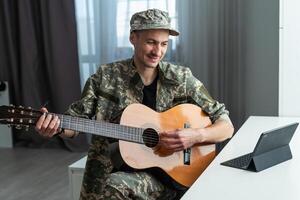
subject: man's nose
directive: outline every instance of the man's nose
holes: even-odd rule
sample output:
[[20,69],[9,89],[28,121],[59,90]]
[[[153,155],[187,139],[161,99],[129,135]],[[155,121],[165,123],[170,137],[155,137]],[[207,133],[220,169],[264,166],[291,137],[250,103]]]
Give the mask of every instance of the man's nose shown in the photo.
[[160,54],[162,50],[162,48],[160,44],[158,44],[154,46],[153,51],[155,54]]

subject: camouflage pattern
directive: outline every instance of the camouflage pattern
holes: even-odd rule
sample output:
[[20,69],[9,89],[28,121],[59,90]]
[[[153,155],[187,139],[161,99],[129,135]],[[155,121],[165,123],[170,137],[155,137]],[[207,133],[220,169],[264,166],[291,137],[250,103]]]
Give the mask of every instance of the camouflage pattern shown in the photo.
[[152,175],[148,173],[144,172],[122,172],[122,171],[109,174],[108,174],[102,183],[101,186],[102,193],[88,193],[85,189],[87,188],[85,187],[82,188],[81,195],[80,199],[88,200],[99,199],[114,199],[118,200],[133,199],[137,199],[141,200],[145,199],[150,200],[156,200],[160,199],[163,200],[170,199],[174,199],[177,193],[173,191],[166,187]]
[[[88,157],[81,193],[81,199],[131,199],[131,197],[135,199],[172,199],[176,195],[176,191],[169,188],[155,179],[151,174],[144,172],[125,173],[121,172],[111,173],[113,169],[114,165],[109,155],[108,146],[108,140],[99,136],[92,136],[92,143],[88,153]],[[133,64],[133,59],[129,59],[101,66],[97,72],[88,79],[83,91],[82,99],[72,104],[67,112],[71,115],[92,118],[95,116],[100,120],[114,122],[125,108],[132,103],[141,103],[143,98],[143,83]],[[225,105],[213,100],[201,82],[194,77],[189,69],[184,67],[175,65],[165,62],[160,62],[158,66],[159,74],[157,85],[156,110],[162,112],[182,103],[192,103],[201,107],[209,116],[213,122],[220,118],[230,121]]]
[[163,11],[156,9],[148,9],[148,10],[136,13],[133,15],[130,21],[130,25],[131,27],[130,32],[137,30],[157,29],[165,29],[170,31],[170,35],[177,36],[179,35],[179,32],[171,28],[171,20],[169,16],[168,12]]

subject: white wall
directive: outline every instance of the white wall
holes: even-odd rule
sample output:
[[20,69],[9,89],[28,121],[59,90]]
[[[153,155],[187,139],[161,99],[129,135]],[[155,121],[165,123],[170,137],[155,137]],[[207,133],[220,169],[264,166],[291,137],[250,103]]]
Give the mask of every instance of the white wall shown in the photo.
[[280,3],[280,54],[279,77],[279,116],[300,116],[300,54],[300,22],[299,24],[300,16],[300,0],[281,0]]

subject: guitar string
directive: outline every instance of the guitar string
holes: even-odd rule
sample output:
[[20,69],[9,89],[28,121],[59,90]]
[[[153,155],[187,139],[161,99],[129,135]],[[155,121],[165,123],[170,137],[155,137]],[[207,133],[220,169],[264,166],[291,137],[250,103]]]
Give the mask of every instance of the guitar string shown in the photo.
[[[99,121],[87,119],[71,116],[52,113],[48,113],[48,114],[57,115],[62,121],[61,126],[65,123],[69,124],[69,128],[71,128],[71,124],[73,121],[73,126],[75,126],[75,130],[79,129],[78,126],[80,127],[81,125],[81,129],[84,133],[84,131],[95,133],[104,129],[105,130],[109,130],[107,131],[114,129],[115,131],[119,130],[119,132],[124,131],[124,127],[126,130],[126,134],[120,134],[124,137],[120,139],[122,139],[133,140],[137,142],[144,143],[145,140],[147,144],[157,144],[159,140],[158,136],[157,135],[153,136],[149,135],[142,135],[142,131],[145,129],[140,128],[132,127],[116,124],[107,123]],[[39,118],[40,117],[42,113],[38,111],[34,112],[30,109],[30,116],[33,117]],[[98,125],[100,124],[105,127],[104,128],[100,128],[94,125]],[[108,137],[110,137],[109,133],[108,133],[104,135]],[[130,131],[134,131],[135,133],[130,132]],[[118,128],[118,127],[122,127],[123,128]],[[113,135],[116,136],[116,134]]]
[[[149,135],[142,135],[142,131],[145,129],[140,128],[132,127],[121,125],[106,123],[100,122],[102,121],[91,120],[83,119],[85,118],[76,117],[65,115],[50,113],[47,114],[57,115],[62,121],[61,126],[68,121],[69,121],[69,126],[71,129],[71,124],[73,119],[73,126],[75,126],[74,130],[78,130],[81,125],[81,129],[83,132],[87,130],[89,132],[95,133],[104,129],[107,131],[114,129],[116,131],[118,130],[119,132],[124,131],[124,129],[124,128],[128,130],[125,131],[127,134],[120,134],[124,137],[120,139],[124,139],[133,140],[142,143],[146,143],[144,142],[145,140],[147,144],[157,144],[159,140],[159,138],[157,135],[153,136]],[[36,119],[40,117],[42,113],[40,111],[28,110],[29,114],[32,117],[36,117]],[[104,128],[100,128],[96,126],[94,126],[98,124],[98,126],[100,124],[105,127]],[[109,138],[109,133],[105,135]],[[136,132],[134,133],[130,132],[130,130]],[[90,127],[92,127],[93,131],[92,131]],[[118,134],[114,134],[115,136]],[[30,117],[28,120],[29,121]]]
[[[112,124],[94,120],[90,120],[82,118],[79,118],[78,122],[76,124],[83,132],[87,130],[89,130],[89,128],[87,129],[86,127],[96,127],[93,129],[95,130],[89,131],[95,133],[98,131],[104,130],[105,131],[114,130],[120,132],[124,132],[124,128],[126,133],[126,134],[119,133],[123,136],[123,139],[132,139],[136,141],[142,141],[137,138],[141,135],[142,128],[131,127],[117,124]],[[156,144],[159,140],[157,136],[145,135],[141,137],[147,140],[147,143],[152,142],[154,143],[152,144]],[[65,120],[65,122],[68,118],[70,122],[69,123],[77,119],[69,115]],[[139,136],[135,133],[130,132],[130,131],[134,131],[136,132],[137,129],[138,131]],[[93,124],[100,125],[103,127],[102,129],[96,126]],[[110,136],[108,132],[107,134],[104,134],[104,135],[109,137]]]
[[[134,129],[140,129],[144,130],[141,128],[128,126],[120,124],[115,124],[103,121],[100,121],[88,119],[78,117],[80,120],[88,120],[86,121],[82,121],[85,123],[87,122],[87,125],[90,126],[94,124],[95,123],[101,123],[102,126],[112,126],[110,125],[115,126],[113,125],[118,126],[127,127],[129,129],[133,128]],[[166,122],[165,123],[166,126],[170,126],[170,127],[174,126],[174,123],[173,123],[169,121],[169,122],[170,123]],[[59,116],[60,120],[62,115],[63,114],[47,113],[50,114]],[[76,117],[68,115],[64,115],[64,116],[69,118],[74,117],[76,119],[77,117]],[[41,114],[42,113],[36,113],[37,115],[35,117],[39,118]]]
[[[78,128],[77,126],[82,126],[82,129],[83,133],[85,131],[93,133],[98,133],[96,132],[101,131],[101,128],[98,128],[94,125],[100,124],[105,127],[102,130],[104,129],[109,131],[108,129],[113,130],[111,129],[115,129],[116,132],[119,129],[119,131],[124,131],[124,127],[126,129],[128,129],[124,132],[126,132],[126,134],[120,134],[124,137],[120,139],[125,139],[132,140],[143,143],[145,143],[144,140],[146,140],[148,144],[157,144],[159,140],[160,139],[156,136],[146,135],[142,135],[142,128],[131,127],[122,125],[112,124],[94,120],[88,120],[83,118],[64,115],[52,113],[48,113],[48,114],[57,115],[62,121],[61,127],[63,123],[65,123],[69,124],[69,128],[71,128],[71,124],[73,119],[73,126],[75,126],[75,130],[79,129]],[[31,111],[30,110],[31,114],[29,114],[33,117],[39,118],[42,113],[41,114],[38,110],[35,114]],[[139,130],[139,132],[137,133],[133,133],[129,131],[132,130],[130,131]],[[110,137],[109,133],[108,133],[104,135],[108,137]],[[117,128],[118,126],[123,128],[123,129]],[[61,117],[64,116],[66,117]]]

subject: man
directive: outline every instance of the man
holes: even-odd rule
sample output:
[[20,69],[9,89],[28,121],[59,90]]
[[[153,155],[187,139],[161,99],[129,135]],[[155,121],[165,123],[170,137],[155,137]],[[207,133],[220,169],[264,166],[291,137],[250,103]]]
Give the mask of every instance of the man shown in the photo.
[[[134,56],[130,59],[116,62],[101,66],[98,71],[87,80],[81,99],[70,106],[67,112],[70,115],[101,120],[116,122],[124,108],[133,103],[141,103],[157,111],[162,112],[182,103],[192,103],[201,107],[208,115],[213,123],[210,127],[196,129],[192,128],[160,132],[160,144],[170,152],[181,151],[199,143],[208,142],[216,143],[231,137],[233,133],[233,128],[224,105],[212,99],[201,82],[194,77],[189,69],[162,61],[168,46],[169,35],[178,36],[178,32],[170,28],[170,19],[167,12],[151,9],[133,15],[130,22],[130,41],[134,47]],[[93,135],[85,171],[81,192],[81,199],[171,199],[178,198],[178,187],[167,185],[154,174],[148,171],[136,171],[123,164],[117,165],[110,156],[119,150],[112,150],[111,145],[113,140]],[[42,136],[51,137],[59,133],[61,137],[75,137],[78,133],[71,130],[59,130],[60,121],[58,117],[45,114],[37,122],[36,129]],[[47,113],[46,108],[41,108],[43,112]]]

